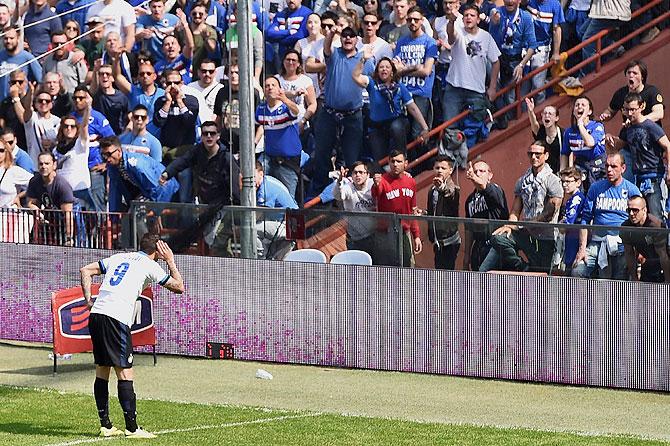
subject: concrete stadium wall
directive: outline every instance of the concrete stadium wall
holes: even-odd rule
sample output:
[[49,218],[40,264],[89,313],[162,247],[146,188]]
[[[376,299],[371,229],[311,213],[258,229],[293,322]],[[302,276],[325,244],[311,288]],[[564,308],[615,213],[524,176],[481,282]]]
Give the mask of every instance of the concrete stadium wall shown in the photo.
[[[296,263],[178,256],[177,262],[186,280],[187,292],[180,296],[155,288],[154,314],[159,352],[204,357],[206,341],[233,343],[237,359],[348,367],[666,391],[670,389],[670,315],[668,285],[427,270]],[[112,253],[105,251],[0,243],[0,339],[52,342],[52,327],[49,302],[51,291],[79,285],[78,268]]]

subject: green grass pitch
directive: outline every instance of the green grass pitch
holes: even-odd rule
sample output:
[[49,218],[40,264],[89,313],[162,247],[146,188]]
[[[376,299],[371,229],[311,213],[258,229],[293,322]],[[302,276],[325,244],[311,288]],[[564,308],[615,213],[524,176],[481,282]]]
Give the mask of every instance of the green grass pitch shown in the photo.
[[[0,444],[9,446],[103,444],[143,443],[157,445],[502,445],[654,445],[666,443],[629,437],[585,436],[575,434],[436,423],[428,423],[305,412],[297,412],[256,408],[146,400],[138,400],[138,420],[145,429],[157,433],[159,437],[151,440],[101,439],[97,437],[98,426],[94,401],[92,395],[59,392],[52,390],[38,390],[0,385]],[[110,397],[111,416],[117,427],[123,428],[123,418],[116,397]]]

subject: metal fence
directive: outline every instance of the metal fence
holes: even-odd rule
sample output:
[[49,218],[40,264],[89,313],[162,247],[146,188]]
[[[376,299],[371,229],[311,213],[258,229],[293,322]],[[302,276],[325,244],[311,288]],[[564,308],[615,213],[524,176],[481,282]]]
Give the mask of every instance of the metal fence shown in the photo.
[[127,220],[127,214],[119,213],[100,213],[85,211],[38,210],[23,208],[0,208],[0,242],[9,243],[33,244],[105,249],[119,249],[128,245],[124,241],[122,227]]

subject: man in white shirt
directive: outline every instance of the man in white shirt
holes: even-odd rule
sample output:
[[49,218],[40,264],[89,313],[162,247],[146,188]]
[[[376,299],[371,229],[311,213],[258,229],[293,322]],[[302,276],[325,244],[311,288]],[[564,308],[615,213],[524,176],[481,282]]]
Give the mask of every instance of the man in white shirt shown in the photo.
[[[204,100],[205,105],[213,117],[214,111],[214,106],[218,91],[223,88],[223,84],[215,81],[215,74],[216,66],[214,62],[209,59],[203,59],[198,70],[198,80],[186,85],[200,92]],[[212,118],[208,118],[207,120],[212,120]]]
[[[444,94],[442,100],[443,114],[443,122],[451,119],[463,111],[466,106],[481,99],[485,93],[491,101],[496,92],[496,84],[500,67],[499,57],[500,52],[496,43],[491,35],[478,27],[480,10],[476,5],[471,3],[466,5],[462,13],[462,20],[457,20],[456,11],[450,9],[445,13],[448,19],[447,30],[448,42],[451,47],[451,62],[447,76]],[[485,88],[486,70],[487,61],[492,64],[489,86]]]
[[[100,437],[123,436],[124,432],[114,427],[109,418],[108,401],[109,397],[108,382],[112,366],[117,376],[119,401],[124,413],[126,427],[124,436],[133,438],[155,438],[155,435],[145,431],[136,425],[136,398],[133,386],[132,347],[131,327],[137,298],[148,284],[156,282],[173,292],[180,294],[184,292],[184,282],[175,262],[173,252],[165,242],[156,234],[147,233],[141,239],[139,252],[121,253],[87,265],[80,270],[82,288],[86,304],[90,310],[89,327],[96,366],[96,379],[94,385],[94,394],[101,424]],[[92,276],[105,275],[94,303],[91,294]],[[165,260],[169,269],[169,275],[155,262],[160,259]]]
[[111,32],[117,32],[121,37],[126,51],[130,53],[135,43],[135,33],[136,15],[132,6],[124,0],[105,0],[101,3],[95,3],[88,9],[87,16],[87,21],[89,21],[94,17],[99,17],[105,23],[105,36]]
[[363,18],[362,26],[363,28],[363,32],[362,43],[372,48],[373,62],[375,66],[380,59],[384,57],[393,58],[393,51],[390,45],[383,39],[377,36],[381,22],[381,18],[371,13],[366,13]]
[[27,144],[27,151],[33,161],[34,165],[38,165],[37,159],[39,154],[43,152],[50,152],[55,145],[57,136],[58,128],[60,124],[60,118],[50,113],[53,106],[53,100],[51,96],[48,92],[39,89],[33,100],[33,89],[32,84],[29,84],[29,88],[26,94],[21,100],[24,110],[23,115],[19,117],[24,126]]
[[[334,187],[333,192],[334,197],[337,201],[342,202],[344,210],[360,212],[376,212],[377,208],[371,191],[374,181],[370,176],[368,164],[358,160],[351,167],[352,176],[347,178],[348,170],[342,167],[340,171],[340,175]],[[347,235],[346,244],[348,250],[362,250],[372,255],[374,251],[376,221],[374,217],[359,217],[347,216]]]

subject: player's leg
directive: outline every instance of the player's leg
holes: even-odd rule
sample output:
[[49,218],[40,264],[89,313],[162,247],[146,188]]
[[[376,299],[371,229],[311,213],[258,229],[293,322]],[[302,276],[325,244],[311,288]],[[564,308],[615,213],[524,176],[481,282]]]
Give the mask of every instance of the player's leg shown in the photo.
[[126,437],[139,438],[155,438],[155,434],[145,431],[137,425],[136,416],[136,396],[133,385],[134,374],[132,368],[115,367],[115,371],[118,379],[118,398],[124,414],[126,428],[125,433]]
[[107,341],[110,329],[110,321],[104,316],[97,314],[91,314],[89,318],[89,332],[91,337],[96,368],[96,378],[94,384],[94,396],[100,422],[100,436],[106,437],[123,435],[123,432],[113,426],[109,417],[109,395],[108,384],[111,368],[113,364],[112,357],[114,350]]
[[111,367],[107,366],[102,366],[96,365],[96,378],[94,384],[94,395],[101,427],[101,435],[104,435],[114,429],[109,417],[109,393],[108,384]]

